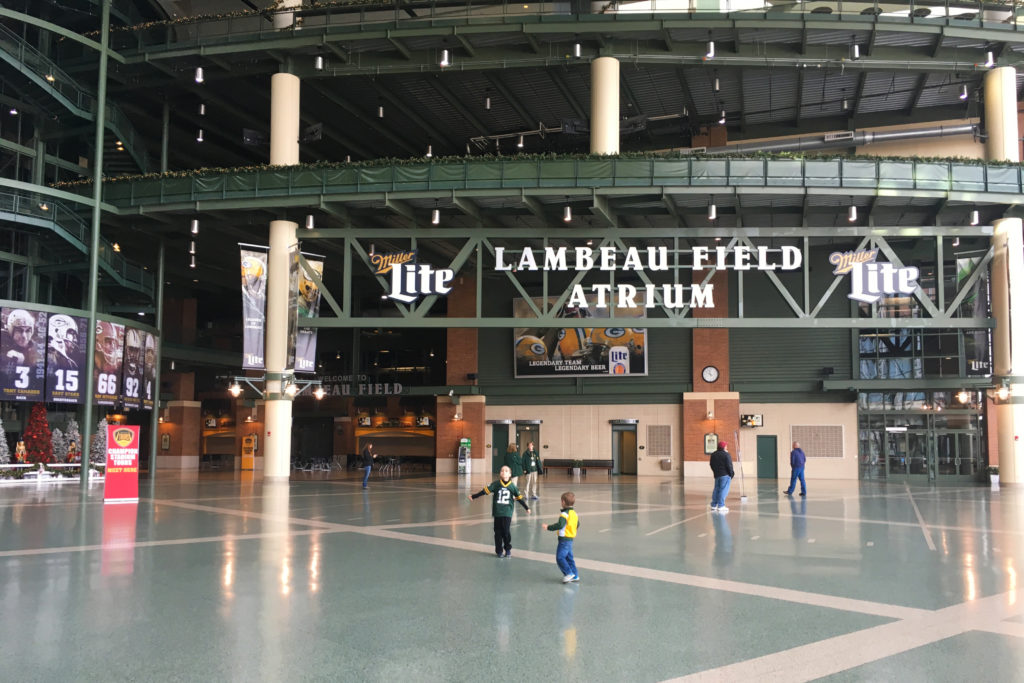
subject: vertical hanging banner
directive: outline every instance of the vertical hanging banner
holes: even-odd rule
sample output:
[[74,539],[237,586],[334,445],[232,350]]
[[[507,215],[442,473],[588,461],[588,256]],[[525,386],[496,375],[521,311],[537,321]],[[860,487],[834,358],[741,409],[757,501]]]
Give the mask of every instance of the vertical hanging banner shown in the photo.
[[147,410],[152,410],[155,404],[157,367],[156,366],[156,345],[157,339],[154,334],[146,332],[144,334],[144,366],[142,392],[142,407]]
[[103,321],[97,321],[95,330],[94,379],[95,392],[94,397],[95,403],[101,405],[115,405],[120,395],[120,382],[123,352],[124,332],[124,325]]
[[136,426],[118,425],[107,425],[107,443],[104,503],[138,502],[139,446],[140,427]]
[[298,325],[296,341],[295,372],[314,373],[316,370],[316,356],[317,328],[303,327],[302,320],[318,317],[321,297],[319,287],[307,271],[307,267],[322,281],[324,262],[324,256],[302,253],[305,264],[299,262],[298,281],[298,288],[296,293]]
[[287,351],[285,371],[291,371],[295,369],[296,351],[298,332],[298,295],[300,266],[299,265],[299,246],[297,243],[289,248],[289,269],[288,292],[292,293],[288,300],[288,326]]
[[[991,350],[991,331],[986,329],[964,331],[964,351],[966,363],[966,375],[971,376],[986,376],[991,374],[992,367]],[[959,314],[977,318],[990,316],[990,306],[988,298],[988,272],[983,272],[975,280],[968,295],[964,298],[959,310]],[[956,259],[957,273],[957,289],[961,289],[980,266],[981,257],[962,257]]]
[[267,248],[256,245],[240,244],[241,266],[241,281],[243,312],[243,369],[264,369],[264,335],[266,303],[267,268]]
[[144,339],[144,332],[138,329],[126,327],[124,337],[124,355],[121,396],[124,402],[125,408],[138,409],[142,407],[142,393],[144,377],[144,361],[143,357]]
[[84,402],[84,373],[88,368],[86,360],[86,335],[88,328],[87,318],[60,314],[49,315],[46,369],[46,402],[80,404]]
[[45,357],[44,345],[47,327],[47,313],[6,307],[0,310],[0,397],[4,400],[29,401],[42,401],[45,381]]

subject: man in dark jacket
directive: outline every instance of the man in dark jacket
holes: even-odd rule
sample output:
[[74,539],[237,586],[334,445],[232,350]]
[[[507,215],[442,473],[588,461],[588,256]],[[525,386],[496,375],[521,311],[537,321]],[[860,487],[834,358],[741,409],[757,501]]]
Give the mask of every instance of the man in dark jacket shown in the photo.
[[790,454],[791,474],[791,478],[788,489],[783,492],[787,495],[792,495],[795,488],[796,480],[799,479],[801,487],[801,496],[806,496],[806,487],[804,475],[806,456],[798,442],[793,442],[793,449]]
[[712,512],[726,513],[730,510],[725,505],[725,500],[729,490],[734,472],[730,455],[727,450],[727,443],[721,440],[718,444],[718,449],[710,456],[710,465],[715,479],[715,483],[710,506]]

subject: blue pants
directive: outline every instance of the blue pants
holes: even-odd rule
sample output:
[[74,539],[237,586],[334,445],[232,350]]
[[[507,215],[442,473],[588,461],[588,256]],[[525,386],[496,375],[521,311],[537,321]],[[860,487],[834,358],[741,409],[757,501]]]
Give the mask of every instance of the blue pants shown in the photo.
[[797,468],[793,468],[789,485],[785,493],[790,494],[794,492],[797,479],[799,479],[802,494],[806,494],[806,485],[804,475],[804,467],[799,467]]
[[364,472],[363,487],[367,487],[369,477],[373,466],[364,466]]
[[711,501],[711,508],[723,507],[731,484],[731,477],[727,475],[715,478],[715,484]]
[[559,538],[558,545],[556,551],[556,562],[563,575],[567,575],[578,576],[573,554],[573,543],[574,539],[568,538]]

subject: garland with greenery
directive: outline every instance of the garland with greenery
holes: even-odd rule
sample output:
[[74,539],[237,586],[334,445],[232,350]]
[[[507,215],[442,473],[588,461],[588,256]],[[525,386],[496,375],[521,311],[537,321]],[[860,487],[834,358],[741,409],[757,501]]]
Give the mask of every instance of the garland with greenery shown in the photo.
[[[699,154],[679,152],[633,152],[614,155],[576,154],[521,154],[502,156],[491,155],[437,157],[427,160],[422,157],[408,158],[381,158],[363,161],[341,162],[324,160],[293,165],[256,164],[234,167],[205,167],[172,171],[104,177],[104,184],[148,180],[183,179],[245,173],[260,173],[269,171],[342,169],[351,168],[374,168],[394,166],[407,167],[425,165],[461,164],[469,162],[492,163],[498,161],[595,161],[618,160],[723,160],[736,161],[751,160],[858,161],[886,162],[947,163],[978,166],[1023,167],[1023,162],[992,161],[963,157],[899,157],[860,155],[847,155],[782,152],[745,153],[737,156]],[[51,183],[50,187],[62,189],[92,185],[91,177],[77,180]]]

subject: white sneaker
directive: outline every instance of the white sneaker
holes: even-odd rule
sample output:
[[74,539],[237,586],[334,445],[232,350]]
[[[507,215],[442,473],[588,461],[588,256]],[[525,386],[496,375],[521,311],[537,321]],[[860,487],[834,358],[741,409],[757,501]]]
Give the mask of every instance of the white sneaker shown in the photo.
[[565,574],[562,579],[562,583],[568,583],[572,581],[574,577],[572,574]]
[[717,507],[712,506],[712,507],[708,508],[710,509],[710,512],[716,512],[720,509]]
[[725,506],[722,506],[718,508],[718,512],[722,514],[725,514],[729,512],[729,508]]

